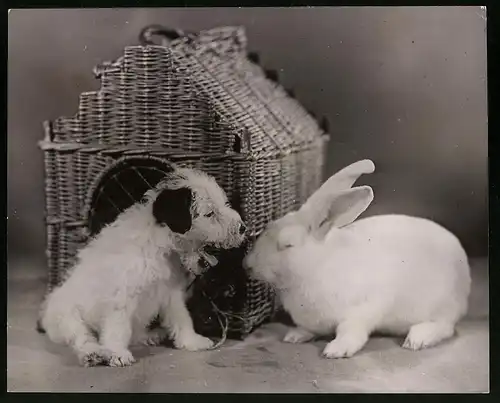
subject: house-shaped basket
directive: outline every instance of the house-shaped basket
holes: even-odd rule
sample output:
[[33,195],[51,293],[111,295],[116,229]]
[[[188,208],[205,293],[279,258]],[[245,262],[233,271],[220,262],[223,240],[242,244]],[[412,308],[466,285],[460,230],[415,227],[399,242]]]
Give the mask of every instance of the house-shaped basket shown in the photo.
[[[213,176],[226,192],[233,207],[239,212],[249,228],[250,240],[242,249],[222,252],[218,267],[210,268],[196,286],[189,304],[197,330],[207,334],[220,331],[220,325],[207,298],[229,317],[229,334],[243,337],[272,315],[274,308],[273,293],[266,285],[248,278],[241,266],[242,258],[253,240],[269,222],[296,208],[321,184],[326,134],[313,117],[246,53],[246,35],[242,28],[224,27],[168,39],[171,33],[153,26],[143,32],[143,45],[126,47],[121,59],[98,66],[94,72],[101,82],[100,90],[81,94],[77,113],[71,117],[62,117],[45,124],[45,138],[40,144],[45,156],[46,212],[48,272],[48,292],[63,281],[68,270],[74,263],[78,249],[105,225],[113,221],[120,212],[141,199],[146,190],[158,183],[173,164],[200,169]],[[162,45],[147,44],[153,33],[164,36]]]

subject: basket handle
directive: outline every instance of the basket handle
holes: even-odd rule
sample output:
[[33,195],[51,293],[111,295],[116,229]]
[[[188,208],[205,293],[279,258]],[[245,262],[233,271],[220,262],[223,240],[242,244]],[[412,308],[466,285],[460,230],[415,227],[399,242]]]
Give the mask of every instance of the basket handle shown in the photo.
[[153,37],[157,36],[161,38],[161,46],[168,46],[168,43],[174,40],[186,35],[182,30],[177,29],[173,29],[156,24],[155,24],[144,27],[139,35],[139,40],[142,45],[159,45],[154,41]]

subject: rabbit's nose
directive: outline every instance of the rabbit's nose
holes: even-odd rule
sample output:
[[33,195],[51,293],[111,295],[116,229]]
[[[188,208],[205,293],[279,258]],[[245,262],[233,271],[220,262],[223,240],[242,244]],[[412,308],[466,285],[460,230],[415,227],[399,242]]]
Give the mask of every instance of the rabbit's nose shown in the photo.
[[249,271],[250,269],[249,265],[248,264],[247,259],[243,259],[242,266],[245,271]]

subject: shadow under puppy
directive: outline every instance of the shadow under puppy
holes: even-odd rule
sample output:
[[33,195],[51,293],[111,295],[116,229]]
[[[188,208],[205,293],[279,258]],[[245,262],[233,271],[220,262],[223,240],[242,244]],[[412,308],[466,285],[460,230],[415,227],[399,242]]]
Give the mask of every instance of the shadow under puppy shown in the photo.
[[[192,351],[207,349],[213,347],[213,341],[194,332],[192,320],[186,306],[187,288],[193,276],[201,273],[204,260],[213,266],[218,261],[203,250],[206,245],[227,248],[238,247],[244,239],[245,227],[238,213],[229,206],[226,195],[213,178],[197,170],[178,168],[154,189],[148,191],[142,201],[133,205],[118,216],[113,223],[105,227],[78,254],[78,258],[66,281],[48,296],[41,311],[40,325],[52,341],[69,345],[77,355],[81,364],[87,366],[102,364],[112,366],[126,366],[135,362],[128,345],[143,343],[154,346],[170,335],[175,347]],[[151,330],[148,326],[159,314],[161,327]]]

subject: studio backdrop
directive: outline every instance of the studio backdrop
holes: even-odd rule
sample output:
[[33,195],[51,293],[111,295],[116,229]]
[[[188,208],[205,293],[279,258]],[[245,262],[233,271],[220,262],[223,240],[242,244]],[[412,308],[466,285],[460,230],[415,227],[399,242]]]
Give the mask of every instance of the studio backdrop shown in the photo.
[[[486,24],[484,11],[478,7],[318,8],[215,8],[12,10],[8,18],[8,249],[10,263],[15,259],[32,260],[40,275],[45,275],[44,179],[43,154],[36,143],[43,138],[42,121],[75,114],[80,93],[98,89],[99,83],[92,74],[94,65],[121,57],[125,46],[138,44],[138,33],[147,25],[154,23],[190,31],[228,25],[245,27],[249,49],[258,52],[262,66],[277,71],[281,84],[294,90],[298,100],[319,118],[328,118],[330,130],[325,176],[359,159],[369,158],[375,162],[377,172],[360,180],[374,187],[375,200],[364,216],[386,213],[402,213],[430,218],[445,226],[459,237],[470,256],[485,256],[487,252],[488,218],[487,201],[487,127]],[[16,271],[26,266],[16,265]]]

